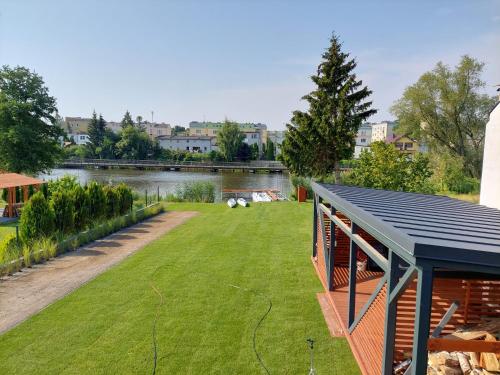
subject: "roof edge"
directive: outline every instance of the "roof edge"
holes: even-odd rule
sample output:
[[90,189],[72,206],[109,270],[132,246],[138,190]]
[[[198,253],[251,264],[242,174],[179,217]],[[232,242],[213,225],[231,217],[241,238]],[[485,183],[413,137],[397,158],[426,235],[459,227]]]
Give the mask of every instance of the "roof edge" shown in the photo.
[[415,241],[409,236],[386,223],[372,214],[354,205],[330,191],[319,183],[313,181],[311,185],[313,191],[323,198],[329,200],[334,206],[351,219],[363,229],[374,237],[383,244],[400,255],[405,259],[413,263],[408,257],[414,258]]

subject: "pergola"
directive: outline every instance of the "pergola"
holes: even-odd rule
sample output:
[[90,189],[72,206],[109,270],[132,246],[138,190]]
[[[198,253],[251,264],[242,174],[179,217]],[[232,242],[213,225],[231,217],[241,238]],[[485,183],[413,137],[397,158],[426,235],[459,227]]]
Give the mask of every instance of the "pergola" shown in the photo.
[[45,183],[44,181],[34,178],[20,174],[12,173],[0,173],[0,189],[8,189],[7,206],[7,217],[15,217],[16,194],[16,188],[20,186],[23,190],[23,195],[25,203],[28,199],[29,193],[29,186],[34,186],[37,188],[39,188],[41,184]]
[[313,183],[314,199],[313,262],[336,316],[344,331],[363,374],[392,374],[394,364],[408,357],[412,359],[408,374],[425,374],[427,370],[428,350],[457,350],[500,353],[500,343],[474,340],[470,342],[449,340],[440,335],[453,332],[460,325],[480,323],[483,319],[500,318],[500,211],[490,208],[446,197],[318,183]]

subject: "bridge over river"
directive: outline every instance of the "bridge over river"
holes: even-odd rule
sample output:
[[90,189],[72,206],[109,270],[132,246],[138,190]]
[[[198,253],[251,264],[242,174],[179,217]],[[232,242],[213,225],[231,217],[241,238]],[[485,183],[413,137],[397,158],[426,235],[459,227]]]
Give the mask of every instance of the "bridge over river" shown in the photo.
[[107,169],[111,168],[161,170],[167,171],[196,170],[206,170],[216,172],[220,170],[243,171],[253,173],[260,171],[272,173],[281,173],[288,170],[281,162],[275,161],[228,162],[215,162],[175,161],[147,160],[123,160],[101,159],[70,159],[60,163],[58,167],[63,168],[92,168]]

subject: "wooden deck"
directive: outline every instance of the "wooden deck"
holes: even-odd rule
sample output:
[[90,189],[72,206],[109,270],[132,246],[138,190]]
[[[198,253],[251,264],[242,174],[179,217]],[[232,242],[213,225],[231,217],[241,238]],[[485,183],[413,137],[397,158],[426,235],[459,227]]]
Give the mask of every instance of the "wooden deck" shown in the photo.
[[[357,340],[349,333],[348,326],[348,284],[339,287],[334,291],[324,293],[332,307],[331,311],[335,314],[335,317],[325,317],[325,320],[334,319],[340,324],[340,328],[349,342],[352,351],[358,363],[363,374],[373,374],[380,373],[378,366],[374,366],[373,359],[370,354],[378,355],[382,348],[378,348],[380,342],[379,333],[380,327],[373,327],[373,335],[365,335],[368,339],[373,338],[375,345],[367,351],[365,340]],[[375,289],[382,275],[372,272],[358,272],[358,281],[356,287],[356,316],[367,302]],[[312,261],[319,278],[326,292],[327,289],[326,282],[318,266],[318,262],[313,259]],[[335,271],[340,278],[344,278],[347,274],[349,268],[343,267],[336,267]],[[381,323],[383,329],[383,320]],[[326,309],[323,309],[324,314]]]

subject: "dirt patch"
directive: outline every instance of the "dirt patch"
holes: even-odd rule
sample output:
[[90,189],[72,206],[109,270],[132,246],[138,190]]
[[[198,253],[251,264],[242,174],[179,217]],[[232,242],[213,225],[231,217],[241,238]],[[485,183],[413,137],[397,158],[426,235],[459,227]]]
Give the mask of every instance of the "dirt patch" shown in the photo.
[[0,280],[0,333],[5,332],[49,305],[105,271],[109,268],[164,234],[198,214],[197,212],[185,211],[164,213],[89,244],[73,252],[68,253],[46,263],[37,265]]

